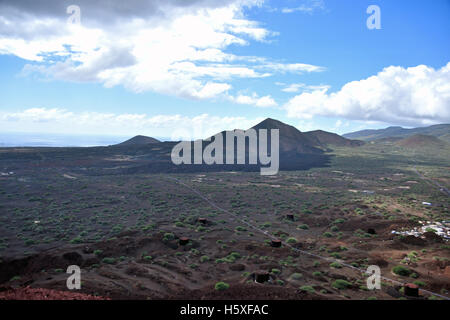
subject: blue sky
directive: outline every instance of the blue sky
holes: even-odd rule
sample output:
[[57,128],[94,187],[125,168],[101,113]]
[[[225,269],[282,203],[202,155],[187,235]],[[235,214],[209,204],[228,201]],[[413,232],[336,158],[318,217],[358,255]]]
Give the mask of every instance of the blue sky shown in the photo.
[[[177,4],[153,2],[160,9],[157,13],[149,6],[127,14],[117,10],[103,13],[102,0],[97,8],[87,1],[70,1],[79,6],[81,14],[80,25],[68,25],[65,3],[53,6],[54,1],[42,1],[40,8],[4,1],[0,10],[0,132],[24,132],[121,135],[145,134],[159,137],[180,136],[204,137],[223,129],[246,128],[267,117],[275,118],[293,125],[303,131],[322,129],[340,134],[365,128],[379,128],[391,125],[422,126],[450,121],[450,2],[446,0],[421,1],[413,0],[367,1],[363,0],[213,1],[207,6],[201,1],[193,1],[191,6],[178,8]],[[368,30],[366,23],[370,15],[365,12],[369,5],[378,5],[381,13],[381,29]]]

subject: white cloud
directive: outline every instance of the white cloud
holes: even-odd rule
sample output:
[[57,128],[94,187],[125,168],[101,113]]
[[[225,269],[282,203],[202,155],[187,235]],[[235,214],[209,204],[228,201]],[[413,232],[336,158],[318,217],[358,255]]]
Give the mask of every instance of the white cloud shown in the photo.
[[289,117],[309,119],[315,116],[339,117],[354,120],[374,121],[407,125],[426,125],[445,122],[450,122],[450,62],[445,66],[436,70],[430,67],[423,65],[407,68],[391,66],[384,69],[376,75],[363,80],[350,82],[343,86],[338,92],[328,93],[328,88],[324,87],[317,90],[302,93],[294,97],[284,105]]
[[81,9],[81,25],[69,25],[66,21],[68,16],[61,2],[38,5],[31,1],[16,1],[6,0],[0,3],[0,54],[11,54],[31,62],[24,69],[24,74],[36,72],[52,79],[80,82],[97,82],[109,87],[121,85],[134,92],[150,91],[193,99],[208,99],[227,93],[232,87],[231,81],[241,78],[258,78],[270,76],[274,73],[298,73],[323,71],[322,67],[299,63],[281,63],[262,57],[237,56],[226,52],[230,45],[248,45],[252,41],[265,41],[274,34],[255,21],[249,20],[244,13],[244,8],[261,5],[261,0],[191,1],[133,1],[128,5],[118,5],[117,1],[101,0],[97,2],[80,0],[79,4]]
[[251,105],[258,107],[274,107],[278,106],[278,105],[274,99],[269,95],[261,97],[260,97],[255,93],[251,94],[253,95],[243,95],[241,94],[235,97],[229,95],[229,99],[233,102],[240,104]]
[[290,84],[290,85],[282,89],[283,92],[291,93],[298,92],[300,88],[304,87],[306,85],[302,83],[293,83],[295,84]]
[[323,127],[313,121],[307,120],[309,121],[302,120],[300,121],[299,121],[297,126],[295,127],[297,128],[301,131],[304,132],[313,131],[323,129]]
[[72,112],[64,109],[52,108],[32,108],[17,112],[0,112],[0,126],[3,132],[15,132],[19,127],[21,132],[32,132],[67,134],[95,134],[125,136],[131,136],[140,134],[158,137],[171,137],[175,140],[186,139],[206,138],[215,134],[222,130],[247,129],[259,123],[263,118],[248,119],[244,117],[219,117],[206,114],[190,117],[179,115],[161,115],[149,116],[145,114],[122,114],[91,112]]
[[259,67],[266,69],[279,72],[282,73],[288,73],[286,72],[301,74],[305,73],[318,72],[322,72],[326,70],[326,68],[319,66],[312,65],[308,64],[298,63],[289,64],[268,62],[267,63]]
[[63,110],[55,108],[51,109],[39,108],[31,108],[23,111],[24,112],[10,113],[0,113],[1,117],[0,119],[6,121],[16,122],[20,121],[43,122],[54,121],[58,121],[70,119],[73,115],[73,113]]
[[325,9],[325,4],[323,0],[304,0],[302,4],[296,7],[289,7],[291,8],[286,7],[281,9],[281,12],[286,14],[291,13],[297,12],[308,13],[310,14],[314,12],[314,11],[321,10]]
[[324,90],[324,89],[328,90],[330,87],[327,85],[307,85],[303,83],[293,83],[282,89],[281,91],[289,93],[293,93],[301,91],[300,90],[304,92],[309,92],[317,90]]

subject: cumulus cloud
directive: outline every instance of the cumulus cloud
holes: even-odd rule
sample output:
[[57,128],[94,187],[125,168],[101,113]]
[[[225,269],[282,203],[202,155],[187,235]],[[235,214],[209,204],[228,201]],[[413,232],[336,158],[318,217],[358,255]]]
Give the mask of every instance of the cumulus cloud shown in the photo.
[[281,9],[282,14],[283,13],[290,13],[299,12],[311,14],[316,11],[325,9],[325,4],[323,0],[304,0],[299,6],[293,7],[286,7]]
[[301,88],[305,86],[305,84],[301,83],[293,83],[295,84],[291,84],[281,90],[284,92],[291,93],[298,92],[300,89]]
[[260,5],[262,0],[145,0],[120,1],[104,0],[96,1],[84,0],[76,1],[81,10],[81,24],[68,24],[66,9],[74,1],[26,0],[21,1],[3,0],[0,4],[0,54],[12,54],[30,62],[24,69],[24,74],[38,73],[52,79],[80,82],[97,82],[109,87],[121,85],[134,92],[150,91],[193,99],[207,99],[221,95],[230,90],[234,79],[267,77],[277,73],[299,73],[324,71],[320,66],[298,63],[282,63],[262,57],[236,56],[226,51],[232,45],[248,45],[253,41],[264,41],[275,34],[255,21],[249,20],[244,13],[246,8]]
[[393,123],[405,125],[426,125],[445,122],[450,122],[450,63],[438,69],[423,65],[407,68],[391,66],[384,69],[376,75],[359,81],[354,81],[346,84],[337,92],[329,93],[327,87],[299,94],[291,99],[284,105],[289,117],[308,119],[317,116],[339,117],[354,120],[377,121],[387,123]]
[[277,71],[283,73],[287,73],[287,72],[300,74],[304,73],[317,72],[322,72],[326,70],[324,67],[307,64],[297,63],[292,64],[274,63],[270,63],[270,62],[263,65],[259,67],[267,69],[274,71]]
[[[294,83],[289,85],[288,85],[282,89],[281,90],[281,91],[289,93],[295,93],[300,91],[307,92],[318,90],[328,90],[330,87],[326,85],[307,85],[303,83]],[[283,85],[285,84],[281,84],[279,85]]]
[[17,112],[0,112],[0,125],[4,132],[13,132],[20,128],[22,132],[43,132],[65,134],[95,134],[125,136],[129,136],[141,134],[150,136],[171,138],[175,140],[187,140],[210,137],[221,130],[248,129],[264,119],[261,118],[248,119],[244,117],[219,117],[206,114],[190,117],[179,115],[154,115],[126,113],[122,114],[91,112],[75,112],[58,108],[31,108]]
[[239,104],[252,105],[258,107],[274,107],[278,106],[278,105],[274,99],[269,95],[261,97],[260,97],[255,93],[251,94],[253,95],[245,95],[241,94],[235,97],[231,96],[228,98],[232,101]]

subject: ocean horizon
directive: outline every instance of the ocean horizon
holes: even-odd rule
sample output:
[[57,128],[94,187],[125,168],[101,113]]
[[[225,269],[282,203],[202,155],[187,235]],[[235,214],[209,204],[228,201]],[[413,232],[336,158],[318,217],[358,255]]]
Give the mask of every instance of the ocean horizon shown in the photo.
[[[84,147],[107,146],[117,144],[133,137],[131,136],[108,136],[104,135],[70,134],[34,133],[29,133],[15,132],[13,133],[0,133],[0,147]],[[160,140],[167,140],[163,138],[156,138]]]

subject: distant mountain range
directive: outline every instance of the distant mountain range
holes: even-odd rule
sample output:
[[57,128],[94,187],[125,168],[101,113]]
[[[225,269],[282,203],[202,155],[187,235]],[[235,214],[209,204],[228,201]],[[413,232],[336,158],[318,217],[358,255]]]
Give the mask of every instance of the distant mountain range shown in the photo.
[[304,134],[312,141],[317,145],[326,146],[358,147],[359,146],[364,145],[364,142],[360,140],[347,139],[337,134],[324,131],[320,130],[305,132]]
[[445,147],[446,143],[446,142],[434,136],[428,135],[416,134],[411,136],[401,139],[396,142],[395,141],[395,145],[406,148],[413,149],[417,149],[426,147],[430,148],[434,147],[439,148]]
[[[329,165],[330,157],[326,152],[330,150],[333,146],[339,146],[356,147],[364,144],[365,142],[347,139],[333,133],[322,131],[303,132],[292,126],[271,118],[268,118],[251,128],[257,131],[260,129],[279,129],[279,148],[280,152],[279,157],[281,170],[303,170],[314,167],[321,167]],[[188,165],[184,164],[178,165],[173,165],[168,157],[173,147],[179,142],[160,142],[154,138],[142,136],[137,136],[122,143],[110,147],[113,148],[121,148],[121,152],[136,153],[140,153],[140,160],[151,160],[151,163],[142,165],[127,169],[127,172],[183,172],[230,171],[260,171],[260,165],[248,164],[221,165],[219,164],[211,165]],[[214,139],[206,139],[202,141],[203,149],[211,143]],[[222,131],[223,143],[226,147],[227,131]],[[271,144],[271,135],[268,131],[268,148]],[[249,147],[247,144],[246,149],[246,159],[249,155]],[[237,152],[235,148],[235,161]],[[243,129],[235,129],[234,132]]]
[[121,146],[140,145],[151,144],[155,143],[159,143],[162,142],[154,138],[146,136],[139,135],[132,138],[121,143],[117,144],[117,146]]
[[400,127],[389,127],[384,129],[374,130],[364,130],[351,133],[344,134],[343,137],[350,139],[354,139],[366,141],[372,141],[382,139],[404,138],[409,137],[416,135],[423,135],[432,136],[438,138],[443,141],[450,142],[450,124],[440,124],[427,127],[421,127],[417,128],[407,129]]
[[[305,154],[321,154],[331,146],[343,146],[354,147],[364,145],[363,141],[347,139],[336,134],[320,130],[307,132],[303,132],[292,126],[271,118],[268,118],[251,128],[256,130],[263,129],[269,130],[274,129],[279,129],[280,147],[280,151],[285,152],[289,152]],[[146,145],[152,143],[159,143],[160,141],[151,137],[141,136],[136,136],[115,146]],[[226,131],[222,131],[221,134],[226,134]]]
[[[390,127],[385,129],[373,130],[364,130],[346,134],[342,136],[333,133],[320,130],[306,132],[302,132],[296,128],[275,119],[268,118],[251,128],[256,130],[261,129],[279,129],[279,136],[280,158],[283,163],[298,163],[299,155],[306,160],[305,155],[319,157],[323,156],[325,152],[335,147],[358,147],[363,145],[367,142],[375,141],[381,143],[385,143],[407,149],[436,148],[449,147],[450,141],[450,124],[433,125],[433,126],[408,129],[400,127]],[[144,136],[136,136],[115,146],[135,146],[135,147],[159,143],[165,143],[153,138]],[[202,141],[204,146],[210,143],[211,139]],[[224,146],[226,142],[226,131],[222,131],[224,138]],[[270,145],[270,134],[268,138]]]

